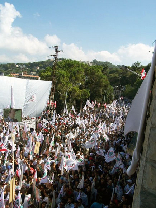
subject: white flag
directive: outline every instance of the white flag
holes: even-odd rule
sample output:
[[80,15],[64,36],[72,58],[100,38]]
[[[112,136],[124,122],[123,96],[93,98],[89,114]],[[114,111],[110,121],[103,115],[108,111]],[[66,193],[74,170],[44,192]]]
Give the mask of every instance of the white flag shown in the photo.
[[11,85],[11,108],[15,108],[15,104],[13,92],[13,87]]
[[137,167],[140,156],[140,152],[142,147],[143,140],[142,135],[144,122],[145,120],[147,107],[152,83],[153,77],[154,72],[156,63],[156,48],[155,46],[154,56],[153,54],[152,64],[150,69],[146,77],[143,81],[139,90],[134,99],[132,103],[132,105],[127,117],[125,126],[124,131],[125,136],[128,132],[134,131],[139,133],[138,134],[135,150],[134,148],[134,150],[131,164],[127,171],[128,176],[129,175],[132,175],[135,171]]
[[107,163],[114,160],[116,157],[114,151],[115,150],[111,147],[108,151],[106,155],[105,156],[105,160]]
[[47,169],[45,165],[44,168],[44,174],[42,178],[41,179],[40,184],[43,183],[49,183],[49,181],[47,175]]
[[0,206],[1,208],[5,208],[4,197],[4,190],[2,190],[0,200]]
[[79,183],[77,187],[77,188],[82,189],[84,186],[84,175],[82,175],[82,178]]
[[86,103],[87,106],[88,104],[88,107],[93,108],[95,107],[89,102],[91,101],[87,100]]

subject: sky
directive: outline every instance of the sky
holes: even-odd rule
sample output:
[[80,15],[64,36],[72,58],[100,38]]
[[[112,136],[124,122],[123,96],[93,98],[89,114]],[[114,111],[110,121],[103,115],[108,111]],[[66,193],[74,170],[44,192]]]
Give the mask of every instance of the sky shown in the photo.
[[156,1],[154,0],[102,0],[28,0],[24,1],[20,0],[11,0],[6,1],[0,0],[0,63],[24,63],[42,61],[49,59],[53,59],[53,55],[55,54],[53,46],[58,46],[60,51],[57,58],[64,58],[81,61],[88,61],[90,62],[95,59],[98,61],[108,61],[115,65],[124,65],[129,66],[138,61],[144,66],[151,62],[156,38],[156,29],[155,24],[156,14],[155,10],[156,6]]

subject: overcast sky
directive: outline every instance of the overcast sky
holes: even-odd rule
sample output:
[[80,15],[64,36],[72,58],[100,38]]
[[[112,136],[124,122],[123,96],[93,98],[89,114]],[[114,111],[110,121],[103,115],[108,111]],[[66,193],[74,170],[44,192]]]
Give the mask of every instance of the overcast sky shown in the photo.
[[54,48],[48,48],[57,45],[59,45],[59,49],[64,51],[59,53],[59,58],[67,58],[82,61],[91,61],[95,59],[99,61],[108,61],[116,65],[124,65],[131,66],[134,62],[139,61],[142,65],[146,65],[151,62],[153,49],[155,44],[153,43],[156,38],[156,29],[155,24],[156,14],[155,10],[156,6],[156,1],[152,0],[130,0],[75,0],[18,0],[5,1],[1,0],[0,7],[0,62],[10,63],[23,63],[40,61],[44,61],[51,57],[48,56],[54,54]]

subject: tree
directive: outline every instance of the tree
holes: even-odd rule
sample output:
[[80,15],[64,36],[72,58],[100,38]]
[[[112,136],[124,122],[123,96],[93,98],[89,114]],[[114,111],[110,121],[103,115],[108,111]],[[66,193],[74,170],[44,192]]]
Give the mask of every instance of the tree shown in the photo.
[[105,93],[103,93],[109,89],[110,89],[110,84],[107,77],[102,73],[103,66],[89,66],[85,68],[86,81],[85,84],[87,89],[89,89],[90,93],[90,100],[94,101],[97,100],[98,102],[102,102]]
[[44,70],[40,71],[39,76],[40,76],[42,80],[51,81],[52,81],[52,67],[48,67]]
[[57,76],[56,74],[57,79],[57,83],[56,88],[60,95],[61,101],[62,103],[66,98],[69,106],[70,106],[73,104],[78,105],[78,103],[80,104],[79,107],[77,106],[78,109],[81,108],[83,101],[89,97],[89,91],[85,89],[85,83],[84,64],[80,62],[71,60],[67,59],[69,60],[63,60],[58,62],[57,69]]

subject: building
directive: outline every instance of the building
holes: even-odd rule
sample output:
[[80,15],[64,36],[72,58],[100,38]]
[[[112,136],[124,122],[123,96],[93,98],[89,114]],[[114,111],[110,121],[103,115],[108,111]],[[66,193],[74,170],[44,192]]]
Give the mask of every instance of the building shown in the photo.
[[22,72],[22,74],[16,73],[18,74],[9,74],[13,77],[25,79],[31,79],[36,80],[40,80],[40,77],[37,75],[29,75],[25,72],[26,73]]

